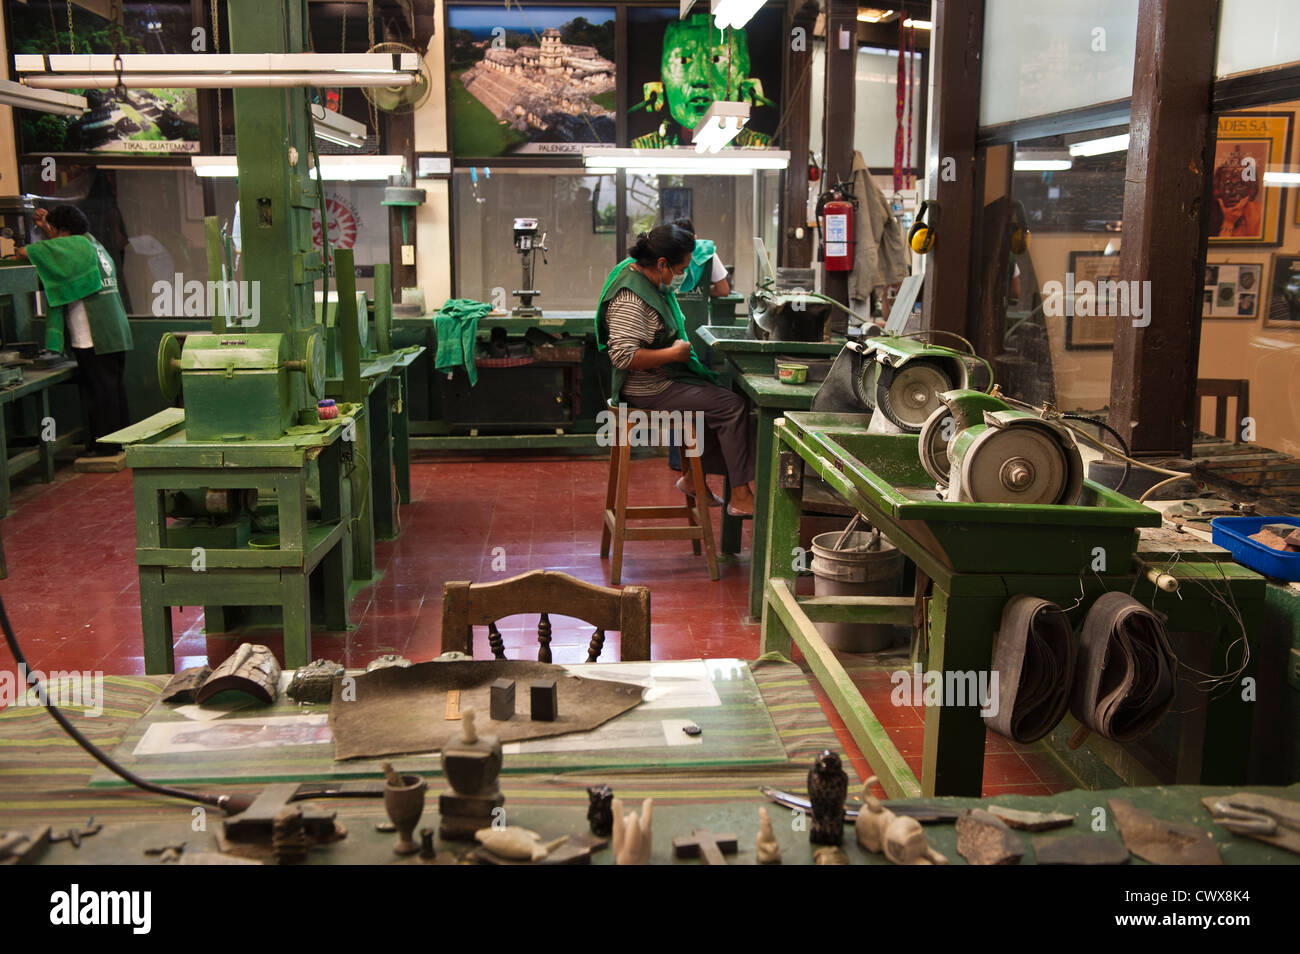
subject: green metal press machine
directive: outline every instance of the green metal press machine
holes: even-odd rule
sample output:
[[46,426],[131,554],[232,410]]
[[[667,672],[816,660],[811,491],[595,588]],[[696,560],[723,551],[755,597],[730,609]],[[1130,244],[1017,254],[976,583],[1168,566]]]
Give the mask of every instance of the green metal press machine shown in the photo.
[[[313,247],[312,211],[320,207],[320,183],[311,178],[313,141],[306,89],[239,88],[234,93],[244,280],[261,283],[259,316],[215,316],[209,333],[163,337],[158,358],[159,383],[169,397],[183,389],[184,408],[169,408],[104,439],[125,445],[127,466],[133,469],[145,669],[148,674],[174,671],[171,606],[204,606],[207,633],[224,632],[240,624],[283,621],[285,666],[296,667],[310,662],[313,615],[320,613],[328,630],[346,630],[350,583],[373,573],[374,460],[387,460],[378,483],[391,489],[390,396],[388,378],[403,357],[381,355],[363,372],[361,332],[351,252],[335,251],[339,305],[318,319],[313,284],[326,276],[326,258]],[[234,52],[293,53],[307,49],[304,4],[232,3],[231,40]],[[337,396],[339,416],[322,420],[317,400]],[[209,271],[220,276],[220,258],[209,235]],[[372,433],[371,412],[382,410],[382,425]],[[387,455],[372,454],[374,441],[382,441]],[[387,321],[380,321],[379,337],[387,338]]]

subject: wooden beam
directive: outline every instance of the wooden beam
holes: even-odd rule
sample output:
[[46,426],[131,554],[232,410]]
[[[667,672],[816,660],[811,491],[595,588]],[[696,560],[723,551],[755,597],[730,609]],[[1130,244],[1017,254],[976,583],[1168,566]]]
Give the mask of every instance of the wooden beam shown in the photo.
[[[806,224],[809,187],[806,158],[809,153],[811,89],[811,46],[817,11],[816,3],[799,4],[797,0],[787,8],[783,78],[782,135],[779,144],[791,154],[790,166],[785,174],[784,199],[782,206],[782,230],[778,261],[781,266],[806,268],[811,265],[813,253],[812,235]],[[795,29],[803,29],[801,49],[795,49],[794,34]],[[794,233],[801,227],[804,231],[801,238]]]
[[[842,181],[849,182],[852,169],[857,49],[857,0],[827,0],[827,64],[825,72],[825,99],[826,135],[824,145],[825,177],[821,185],[827,189]],[[838,301],[848,303],[848,272],[825,272],[823,285],[826,295]],[[828,323],[828,331],[845,333],[848,317],[836,308]]]
[[[390,211],[390,260],[392,267],[392,287],[395,299],[400,301],[400,288],[418,285],[416,266],[402,264],[403,220],[408,218],[407,227],[408,244],[414,247],[417,243],[416,208],[393,207]],[[389,113],[377,111],[385,128],[386,154],[404,156],[411,175],[409,182],[413,184],[416,165],[414,116],[413,112]],[[390,32],[390,24],[385,23],[384,41],[403,42],[402,34]]]
[[923,327],[966,334],[973,282],[972,245],[976,216],[982,203],[975,163],[983,36],[983,0],[935,0],[931,64],[935,108],[928,139],[927,194],[938,203],[940,214],[936,242],[927,262],[924,287]]
[[1217,31],[1205,27],[1218,21],[1218,0],[1140,0],[1123,218],[1125,230],[1117,277],[1142,291],[1143,313],[1117,319],[1110,396],[1110,424],[1127,439],[1133,453],[1179,457],[1189,454],[1198,411],[1195,391],[1200,332],[1200,290],[1206,242],[1202,208],[1212,145],[1211,98]]

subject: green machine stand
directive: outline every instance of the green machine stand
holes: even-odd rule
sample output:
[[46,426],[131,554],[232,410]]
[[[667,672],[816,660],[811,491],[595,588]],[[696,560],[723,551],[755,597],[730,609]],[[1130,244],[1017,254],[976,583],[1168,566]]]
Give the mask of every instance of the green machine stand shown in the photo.
[[[137,548],[146,673],[173,671],[171,606],[204,605],[206,632],[221,632],[246,621],[283,618],[285,666],[296,667],[310,662],[313,603],[323,608],[324,624],[335,630],[347,628],[347,560],[356,495],[349,486],[363,452],[353,437],[364,430],[365,405],[333,420],[319,421],[315,402],[326,394],[326,332],[313,313],[313,283],[324,276],[323,255],[312,247],[311,214],[320,204],[320,186],[310,177],[313,147],[306,89],[242,88],[234,90],[244,280],[260,285],[259,315],[214,315],[212,333],[163,338],[158,359],[160,384],[170,398],[183,388],[185,409],[170,408],[104,439],[124,444],[135,482]],[[295,53],[307,50],[305,4],[231,0],[228,9],[233,53]],[[341,344],[357,375],[356,328]],[[209,222],[210,272],[220,274]]]
[[[765,548],[761,649],[788,655],[796,643],[890,797],[981,794],[986,729],[977,703],[926,707],[919,780],[836,655],[818,635],[817,622],[881,623],[914,629],[913,654],[924,672],[988,672],[994,639],[1006,601],[1022,593],[1057,603],[1077,629],[1095,599],[1107,591],[1126,592],[1164,616],[1182,663],[1201,672],[1235,671],[1236,680],[1253,679],[1264,610],[1265,579],[1234,563],[1169,549],[1159,538],[1144,539],[1139,530],[1161,526],[1161,514],[1086,479],[1076,505],[976,503],[939,500],[920,461],[917,436],[867,433],[868,415],[792,412],[776,420],[769,466],[771,526]],[[1094,788],[1117,776],[1133,784],[1246,784],[1254,708],[1237,681],[1208,694],[1199,692],[1184,678],[1173,708],[1179,718],[1166,717],[1149,739],[1172,729],[1160,754],[1177,753],[1160,765],[1142,742],[1123,746],[1094,736],[1085,742],[1094,760],[1114,772]],[[798,532],[804,467],[818,475],[916,564],[918,596],[796,597]],[[1060,750],[1077,725],[1068,714],[1051,737]],[[1179,581],[1177,595],[1157,588],[1151,575],[1155,569]],[[1155,780],[1124,778],[1134,770],[1153,772]],[[1071,768],[1081,780],[1089,771]]]

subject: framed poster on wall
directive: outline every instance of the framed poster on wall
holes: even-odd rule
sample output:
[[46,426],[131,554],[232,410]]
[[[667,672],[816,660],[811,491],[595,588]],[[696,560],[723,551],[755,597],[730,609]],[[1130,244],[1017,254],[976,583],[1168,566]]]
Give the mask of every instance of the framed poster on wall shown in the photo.
[[1258,317],[1261,295],[1264,290],[1262,286],[1263,265],[1250,263],[1210,262],[1206,266],[1201,317],[1209,319],[1254,319]]
[[[90,109],[78,116],[59,116],[27,110],[16,110],[23,155],[76,154],[147,156],[197,154],[200,150],[198,91],[180,88],[132,89],[119,99],[113,90],[88,89],[83,92]],[[8,5],[11,28],[11,54],[84,53],[104,54],[114,52],[110,23],[104,17],[60,0],[34,0]],[[193,14],[190,3],[179,0],[122,3],[123,30],[121,53],[191,53]]]
[[614,7],[449,4],[447,8],[447,84],[453,151],[459,157],[496,157],[510,155],[578,155],[584,143],[615,143],[616,74],[615,51],[616,12]]
[[1266,327],[1300,329],[1300,256],[1279,254],[1273,257],[1273,268],[1269,304],[1264,323]]
[[1077,251],[1069,253],[1069,271],[1073,278],[1073,286],[1065,293],[1073,297],[1066,314],[1065,343],[1066,350],[1097,350],[1113,348],[1115,334],[1117,303],[1110,300],[1099,300],[1096,291],[1099,283],[1116,281],[1119,264],[1119,255],[1107,255],[1099,251]]
[[1264,176],[1266,171],[1285,168],[1289,161],[1292,113],[1243,112],[1220,115],[1214,157],[1209,239],[1210,245],[1280,245],[1286,192],[1282,186],[1266,184]]
[[743,29],[715,30],[709,13],[696,13],[682,21],[678,7],[628,7],[628,145],[639,148],[658,148],[690,144],[691,134],[715,99],[750,102],[751,119],[732,143],[738,146],[769,146],[779,120],[783,27],[783,9],[771,6],[760,9]]

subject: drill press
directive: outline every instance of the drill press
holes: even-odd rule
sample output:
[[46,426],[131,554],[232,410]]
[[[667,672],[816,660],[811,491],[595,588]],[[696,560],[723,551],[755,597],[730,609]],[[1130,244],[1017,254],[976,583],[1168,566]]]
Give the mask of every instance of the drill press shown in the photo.
[[521,258],[522,266],[522,288],[514,290],[513,294],[520,299],[520,304],[513,309],[512,315],[516,317],[540,317],[543,312],[532,304],[534,298],[540,296],[541,292],[533,287],[534,283],[535,256],[540,250],[544,264],[548,264],[546,257],[546,233],[542,232],[541,239],[537,237],[539,227],[537,218],[515,218],[513,224],[514,245]]

